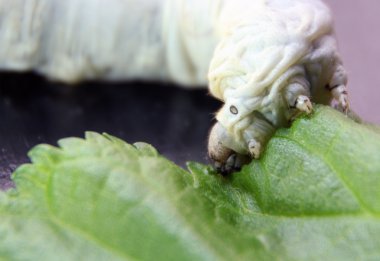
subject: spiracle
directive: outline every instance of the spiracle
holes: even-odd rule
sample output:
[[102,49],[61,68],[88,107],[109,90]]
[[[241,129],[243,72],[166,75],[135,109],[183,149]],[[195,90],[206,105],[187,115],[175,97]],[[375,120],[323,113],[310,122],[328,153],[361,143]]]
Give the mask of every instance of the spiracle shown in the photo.
[[49,78],[69,83],[97,79],[113,81],[134,79],[165,80],[187,87],[194,86],[209,86],[210,94],[225,103],[216,115],[217,122],[210,132],[208,149],[210,158],[218,169],[227,173],[239,167],[250,159],[257,159],[276,129],[287,125],[301,113],[312,113],[312,102],[326,104],[335,99],[343,111],[348,111],[347,76],[338,52],[329,8],[320,0],[156,0],[100,0],[88,1],[66,0],[13,0],[0,2],[0,69],[21,71],[32,70]]

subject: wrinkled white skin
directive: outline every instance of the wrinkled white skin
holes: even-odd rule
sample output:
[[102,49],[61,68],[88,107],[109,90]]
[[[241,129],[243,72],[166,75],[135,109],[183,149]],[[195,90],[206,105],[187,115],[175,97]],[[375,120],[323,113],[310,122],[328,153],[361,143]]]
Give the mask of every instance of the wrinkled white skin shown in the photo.
[[[85,80],[99,79],[113,81],[136,79],[159,80],[179,83],[186,87],[195,86],[207,86],[207,74],[210,61],[217,42],[216,30],[211,24],[211,11],[207,1],[197,0],[192,1],[176,0],[0,0],[0,69],[22,71],[33,70],[51,79],[71,83],[75,83]],[[220,1],[209,1],[213,6]]]
[[0,0],[0,70],[32,70],[56,80],[72,83],[90,79],[117,80],[140,79],[170,81],[185,86],[204,86],[208,84],[212,95],[225,103],[216,116],[218,122],[211,131],[209,141],[209,156],[221,171],[229,172],[247,161],[247,157],[258,158],[276,129],[287,125],[298,115],[304,113],[309,114],[312,110],[311,101],[326,104],[335,99],[344,111],[348,109],[346,85],[347,78],[338,53],[333,33],[331,13],[320,0],[125,0]]

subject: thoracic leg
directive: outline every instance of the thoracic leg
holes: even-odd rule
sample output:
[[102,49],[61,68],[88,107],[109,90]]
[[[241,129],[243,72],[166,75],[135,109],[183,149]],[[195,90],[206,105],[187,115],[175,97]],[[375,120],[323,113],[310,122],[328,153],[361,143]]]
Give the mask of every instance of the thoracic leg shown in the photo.
[[257,159],[258,159],[261,153],[262,149],[261,143],[256,140],[256,139],[253,138],[249,140],[248,145],[249,152],[252,158]]
[[254,112],[252,115],[252,122],[250,126],[245,130],[243,134],[246,144],[248,152],[251,158],[255,159],[259,158],[267,142],[272,136],[275,130],[274,126],[259,112]]
[[336,68],[334,73],[330,81],[329,85],[326,86],[330,91],[333,97],[339,104],[344,112],[347,112],[349,108],[348,96],[347,87],[346,89],[347,80],[347,76],[345,71],[342,65],[338,65]]
[[294,109],[296,109],[295,115],[292,115],[292,117],[296,117],[297,116],[299,112],[303,112],[309,115],[312,111],[312,106],[309,96],[310,98],[310,89],[309,85],[305,79],[299,78],[294,81],[285,88],[285,92],[284,95],[289,108]]

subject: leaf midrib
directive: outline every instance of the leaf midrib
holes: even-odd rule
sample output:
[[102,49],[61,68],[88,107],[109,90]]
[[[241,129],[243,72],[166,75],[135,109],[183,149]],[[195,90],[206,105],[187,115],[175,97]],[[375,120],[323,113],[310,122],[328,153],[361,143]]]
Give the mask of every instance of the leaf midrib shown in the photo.
[[105,241],[83,229],[78,226],[73,225],[65,222],[58,217],[60,216],[55,215],[54,212],[51,199],[52,195],[51,196],[52,184],[53,176],[55,175],[55,171],[51,171],[46,185],[45,194],[45,199],[47,203],[47,213],[51,222],[58,226],[62,228],[66,228],[70,231],[74,232],[76,234],[80,237],[89,242],[93,242],[96,245],[103,247],[110,253],[117,256],[127,260],[138,260],[133,258],[120,250],[109,244]]
[[[46,188],[46,200],[48,203],[48,212],[49,216],[56,225],[59,226],[65,227],[69,229],[73,229],[74,232],[86,240],[88,240],[100,245],[101,246],[105,246],[107,250],[111,252],[112,254],[114,250],[116,255],[129,260],[131,259],[136,260],[126,254],[113,246],[102,240],[94,234],[90,233],[86,230],[82,229],[74,224],[66,223],[54,214],[53,205],[52,207],[53,202],[49,199],[51,196],[49,192],[52,190],[52,182],[54,173],[50,173]],[[141,155],[137,155],[138,161],[138,166],[137,171],[140,173],[136,173],[133,177],[139,179],[145,184],[149,186],[152,192],[166,199],[166,201],[172,199],[166,195],[163,190],[162,190],[149,180],[145,176],[141,174]],[[176,208],[172,207],[171,209],[173,214],[174,212],[177,217],[183,216],[180,222],[186,225],[194,236],[193,237],[203,241],[203,246],[209,246],[209,244],[204,241],[204,237],[203,235],[196,232],[197,231],[192,223],[187,220],[184,216],[180,214]],[[112,144],[119,154],[125,159],[129,159],[128,153],[118,146],[114,144]],[[220,260],[224,260],[214,252],[216,251],[212,251],[210,247],[205,247],[211,256],[218,256],[217,259]],[[74,158],[69,160],[76,161],[81,162],[80,158]],[[119,159],[114,161],[121,165],[124,163]],[[97,156],[93,156],[94,158],[98,160]],[[160,158],[155,156],[152,158]],[[172,203],[167,205],[173,205]]]

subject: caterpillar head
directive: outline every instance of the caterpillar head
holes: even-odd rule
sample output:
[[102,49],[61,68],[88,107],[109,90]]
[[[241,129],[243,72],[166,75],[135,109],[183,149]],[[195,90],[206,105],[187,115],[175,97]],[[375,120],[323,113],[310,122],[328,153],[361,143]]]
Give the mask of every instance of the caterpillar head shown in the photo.
[[315,27],[309,26],[309,31],[304,32],[295,25],[290,26],[280,21],[268,23],[241,25],[224,37],[217,47],[210,64],[209,75],[209,86],[211,94],[224,103],[216,118],[218,122],[210,132],[209,147],[209,155],[211,159],[219,164],[237,167],[241,162],[237,156],[246,154],[252,158],[258,158],[266,143],[277,128],[287,126],[292,119],[302,113],[308,113],[312,112],[311,98],[315,94],[315,101],[322,103],[329,103],[331,96],[325,86],[339,78],[339,84],[345,85],[344,76],[337,68],[342,68],[336,50],[335,40],[331,33],[331,27],[328,22],[322,23]]

